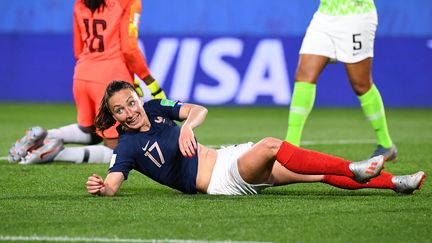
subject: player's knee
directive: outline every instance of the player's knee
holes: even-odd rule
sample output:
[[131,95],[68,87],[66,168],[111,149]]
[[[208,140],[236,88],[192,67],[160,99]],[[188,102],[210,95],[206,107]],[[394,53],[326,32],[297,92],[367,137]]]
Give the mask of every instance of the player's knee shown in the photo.
[[298,65],[295,76],[295,80],[298,81],[306,82],[311,83],[316,83],[316,82],[321,71],[325,65],[317,64],[316,63],[312,61],[313,62],[302,62]]
[[273,151],[271,152],[277,153],[278,150],[282,143],[282,140],[275,138],[271,137],[267,137],[263,139],[259,142],[267,151]]
[[360,96],[364,94],[370,90],[371,86],[372,85],[368,82],[353,82],[352,84],[352,88],[356,94],[356,95]]
[[306,82],[311,83],[316,83],[316,82],[318,75],[317,75],[312,72],[311,72],[305,68],[298,68],[298,69],[295,76],[295,80],[298,81]]

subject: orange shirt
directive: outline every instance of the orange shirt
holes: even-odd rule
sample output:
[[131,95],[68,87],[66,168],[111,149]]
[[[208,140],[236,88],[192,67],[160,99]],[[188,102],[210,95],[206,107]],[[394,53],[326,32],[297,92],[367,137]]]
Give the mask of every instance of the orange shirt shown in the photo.
[[74,78],[77,79],[99,82],[108,82],[114,79],[122,79],[128,81],[133,80],[133,72],[143,79],[150,74],[146,61],[138,46],[138,28],[141,11],[141,0],[106,0],[106,7],[101,11],[96,10],[93,14],[80,0],[76,0],[74,7],[74,51],[77,61],[75,69]]

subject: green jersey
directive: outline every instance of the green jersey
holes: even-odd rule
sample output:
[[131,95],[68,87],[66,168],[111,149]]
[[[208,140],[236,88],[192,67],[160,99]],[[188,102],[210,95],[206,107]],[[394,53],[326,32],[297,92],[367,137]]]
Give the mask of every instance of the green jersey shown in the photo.
[[373,0],[321,0],[321,1],[318,11],[326,15],[339,16],[354,14],[361,14],[376,10],[375,5]]

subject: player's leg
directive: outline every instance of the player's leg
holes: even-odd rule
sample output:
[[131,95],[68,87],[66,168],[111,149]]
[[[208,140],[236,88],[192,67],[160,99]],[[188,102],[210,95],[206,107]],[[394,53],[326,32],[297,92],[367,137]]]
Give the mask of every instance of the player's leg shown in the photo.
[[[38,150],[53,155],[52,151],[56,151],[59,149],[51,149],[54,148],[58,148],[64,144],[62,143],[69,143],[92,144],[100,142],[100,138],[94,134],[93,121],[95,114],[93,106],[94,103],[88,93],[87,82],[82,80],[75,79],[73,87],[74,98],[77,106],[78,114],[78,123],[81,125],[74,124],[55,129],[52,129],[47,132],[46,130],[40,127],[35,127],[30,129],[23,138],[18,141],[11,149],[9,159],[11,162],[28,161],[30,160],[25,158],[29,152],[32,152],[42,146],[42,148]],[[31,159],[31,161],[45,162],[49,156],[45,156],[45,158],[36,159]],[[61,145],[56,141],[61,140]],[[49,139],[47,142],[45,138]],[[38,153],[35,151],[34,155]]]
[[284,141],[280,145],[275,157],[278,162],[286,168],[294,172],[301,174],[324,174],[341,175],[353,178],[354,179],[359,182],[365,182],[372,178],[377,176],[382,169],[384,164],[384,157],[380,156],[374,157],[367,160],[356,162],[349,161],[342,158],[318,152],[297,147],[289,143]]
[[77,124],[72,124],[58,128],[48,130],[47,138],[57,138],[62,139],[64,144],[74,143],[75,144],[84,144],[88,145],[92,144],[96,144],[102,141],[100,137],[95,134],[95,129],[93,124],[93,120],[95,116],[95,109],[94,111],[95,102],[91,95],[94,89],[98,88],[100,87],[88,87],[91,85],[88,81],[78,79],[74,79],[73,87],[73,91],[75,103],[77,108]]
[[[67,138],[67,141],[83,142],[86,141],[92,144],[102,141],[101,137],[103,137],[110,147],[102,145],[75,147],[68,147],[60,151],[53,159],[56,161],[68,161],[78,163],[109,163],[112,153],[112,148],[114,148],[117,142],[118,135],[113,126],[110,130],[103,134],[97,134],[94,127],[93,122],[100,105],[103,96],[106,88],[105,83],[89,82],[83,80],[75,79],[73,89],[75,102],[77,106],[77,115],[78,125],[71,125],[53,131],[54,135],[56,131],[58,137]],[[72,137],[75,134],[77,138]]]
[[252,146],[247,152],[240,156],[237,162],[238,171],[243,180],[251,184],[270,184],[276,186],[295,183],[310,182],[319,182],[323,180],[323,175],[306,175],[293,172],[283,166],[279,163],[275,163],[275,156],[282,142],[281,140],[272,138],[265,138]]
[[381,96],[377,88],[372,81],[371,74],[372,58],[368,58],[357,63],[346,63],[345,65],[348,76],[354,91],[358,96],[363,112],[368,119],[375,132],[378,146],[376,152],[371,156],[384,155],[388,161],[397,158],[397,150],[390,136],[388,129],[384,106]]
[[275,186],[291,184],[296,183],[307,183],[320,182],[324,179],[324,175],[309,175],[296,173],[286,168],[279,163],[274,163],[271,175],[269,179],[269,184],[273,184]]
[[19,163],[22,164],[36,164],[47,163],[55,161],[60,162],[85,163],[102,163],[106,164],[110,162],[112,155],[113,150],[103,145],[95,145],[75,147],[64,147],[61,139],[52,138],[48,138],[44,140],[43,145],[27,154]]
[[84,127],[77,124],[72,124],[58,128],[50,129],[49,128],[47,138],[57,138],[62,139],[64,144],[83,144],[88,145],[97,144],[101,142],[102,138],[98,136],[95,132],[95,126]]
[[112,149],[104,145],[89,145],[91,146],[71,147],[67,147],[60,151],[53,159],[53,161],[61,161],[77,163],[77,164],[82,163],[95,163],[106,164],[110,163],[111,158],[113,153]]
[[375,10],[364,14],[356,14],[340,17],[340,24],[336,27],[340,30],[334,33],[335,46],[337,55],[337,59],[345,63],[345,67],[349,80],[354,91],[358,97],[365,115],[369,120],[376,133],[377,141],[380,146],[374,155],[384,155],[388,161],[395,158],[397,152],[388,132],[387,124],[382,99],[378,90],[373,83],[371,71],[372,69],[372,61],[376,28],[377,28],[377,15]]
[[116,138],[104,138],[105,145],[97,145],[73,147],[64,147],[63,144],[62,139],[56,138],[46,138],[41,146],[27,154],[28,155],[21,159],[20,164],[33,164],[46,163],[56,161],[70,162],[77,163],[101,163],[105,164],[110,163],[111,157],[112,157],[113,149],[117,143],[118,139]]
[[77,163],[109,163],[112,155],[112,150],[117,144],[118,138],[118,134],[114,126],[101,133],[95,131],[93,123],[97,112],[98,112],[100,104],[106,88],[104,83],[98,83],[94,82],[88,83],[78,80],[78,82],[74,83],[74,95],[77,105],[79,127],[90,134],[95,137],[103,138],[104,145],[87,146],[66,148],[59,153],[54,159],[56,161],[69,161]]
[[[62,149],[53,157],[52,157],[51,161],[61,161],[77,163],[99,163],[106,164],[110,163],[113,152],[113,147],[114,149],[118,142],[118,136],[114,126],[103,133],[103,137],[104,144],[87,146],[73,147],[66,147]],[[38,163],[36,160],[32,163]],[[94,131],[92,134],[97,135]]]
[[315,99],[316,89],[316,82],[319,75],[327,63],[329,59],[323,56],[308,54],[300,54],[299,61],[296,73],[294,87],[292,96],[288,121],[288,127],[285,140],[299,147],[300,144],[302,132],[307,119],[313,107]]
[[313,18],[304,36],[301,48],[299,52],[300,54],[296,72],[294,85],[288,120],[288,126],[285,140],[297,146],[299,146],[304,125],[314,105],[316,89],[316,84],[318,77],[329,61],[329,59],[335,57],[334,46],[326,32],[331,26],[328,21],[327,17],[319,13],[316,13]]
[[[97,145],[73,147],[64,147],[61,139],[55,138],[46,138],[41,146],[31,152],[21,160],[20,164],[33,164],[46,163],[56,161],[79,163],[101,163],[106,164],[110,162],[114,148],[119,140],[116,138],[117,134],[114,127],[112,127],[113,130],[105,134],[104,143],[106,145]],[[108,138],[109,135],[113,138]]]
[[[41,127],[34,127],[28,130],[25,136],[16,142],[14,146],[10,149],[8,158],[10,162],[23,162],[24,164],[29,163],[40,163],[52,161],[57,152],[63,149],[63,144],[71,143],[82,144],[96,144],[102,141],[102,138],[97,135],[94,131],[94,127],[82,127],[77,124],[73,124],[58,128],[52,129],[47,131]],[[43,158],[34,157],[39,154],[44,154]],[[33,153],[33,158],[28,158],[28,153]]]
[[112,157],[113,149],[117,143],[118,139],[116,138],[104,138],[105,145],[98,145],[70,147],[64,147],[62,139],[56,138],[46,138],[41,146],[27,154],[28,155],[21,159],[20,164],[35,164],[46,163],[56,161],[62,162],[85,163],[101,163],[106,164],[110,163],[111,157]]
[[248,151],[243,154],[238,158],[237,163],[238,171],[243,180],[251,184],[256,184],[267,183],[270,179],[270,178],[275,160],[275,156],[279,147],[282,142],[281,140],[273,138],[265,138],[260,141],[252,146]]
[[366,188],[388,189],[392,189],[396,192],[404,194],[412,194],[414,190],[419,190],[426,176],[424,172],[420,171],[411,175],[395,176],[390,173],[382,171],[379,176],[373,178],[367,183],[359,183],[354,180],[350,178],[345,176],[327,175],[323,176],[322,182],[336,187],[351,190]]
[[378,175],[383,166],[383,158],[382,156],[359,162],[352,162],[330,155],[300,148],[275,138],[265,138],[256,144],[238,159],[238,170],[241,177],[248,183],[256,184],[269,182],[274,166],[276,160],[287,169],[299,174],[318,175],[323,174],[342,175],[350,177],[360,182],[364,182]]
[[374,85],[372,79],[371,74],[372,60],[371,56],[365,59],[355,63],[345,63],[345,68],[352,88],[356,95],[360,97],[368,92],[372,87]]

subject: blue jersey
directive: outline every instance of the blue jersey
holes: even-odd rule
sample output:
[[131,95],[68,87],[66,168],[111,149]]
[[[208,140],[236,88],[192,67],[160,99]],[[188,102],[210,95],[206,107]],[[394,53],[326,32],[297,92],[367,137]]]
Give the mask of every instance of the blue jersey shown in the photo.
[[134,169],[156,181],[162,184],[189,194],[196,193],[196,179],[198,163],[197,150],[195,155],[191,158],[187,157],[183,157],[179,149],[178,139],[180,132],[180,128],[173,120],[180,121],[179,114],[182,103],[168,100],[152,100],[144,103],[144,108],[151,124],[150,130],[145,132],[131,131],[121,131],[121,124],[117,129],[120,135],[118,144],[114,151],[109,172],[122,172],[126,181],[130,171]]

